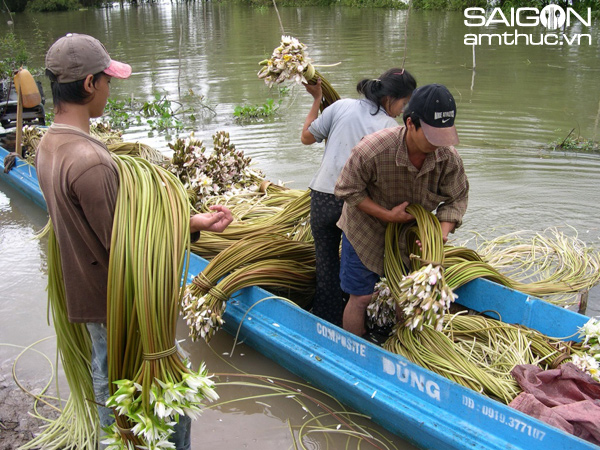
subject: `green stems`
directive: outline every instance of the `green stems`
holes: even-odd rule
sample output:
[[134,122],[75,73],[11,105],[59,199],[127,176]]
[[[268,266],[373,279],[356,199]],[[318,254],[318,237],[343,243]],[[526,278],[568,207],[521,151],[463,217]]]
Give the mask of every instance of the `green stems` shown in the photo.
[[[111,383],[111,396],[106,404],[115,410],[116,425],[109,430],[109,442],[121,446],[125,440],[134,445],[152,445],[162,449],[172,431],[173,422],[182,414],[194,416],[198,414],[203,397],[217,398],[203,367],[198,373],[190,371],[181,361],[175,345],[176,322],[182,293],[181,282],[189,253],[189,205],[187,193],[180,181],[169,172],[142,159],[116,155],[114,159],[119,169],[120,183],[114,220],[109,267],[108,300],[108,339],[109,379]],[[131,430],[131,433],[121,433],[119,428]]]
[[58,418],[50,422],[43,432],[21,448],[25,449],[42,448],[61,448],[74,449],[96,447],[98,438],[98,416],[94,396],[91,372],[91,339],[84,323],[69,323],[66,305],[66,298],[58,243],[51,222],[48,225],[48,305],[57,338],[57,348],[69,387],[70,394],[66,404]]

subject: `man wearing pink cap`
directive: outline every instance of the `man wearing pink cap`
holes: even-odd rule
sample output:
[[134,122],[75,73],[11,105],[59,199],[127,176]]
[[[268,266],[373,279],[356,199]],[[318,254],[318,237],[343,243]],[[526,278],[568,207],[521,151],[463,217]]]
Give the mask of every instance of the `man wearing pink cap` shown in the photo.
[[[109,395],[106,338],[108,264],[114,214],[119,184],[118,170],[105,144],[89,135],[90,119],[102,116],[109,95],[111,78],[128,78],[131,74],[131,66],[112,60],[105,48],[96,38],[82,34],[68,34],[55,42],[46,54],[46,73],[50,79],[56,118],[40,142],[36,155],[36,167],[40,186],[45,197],[60,249],[68,318],[71,323],[85,323],[92,341],[92,375],[101,428],[107,427],[114,421],[111,410],[103,407]],[[232,220],[231,211],[218,205],[213,213],[197,214],[190,219],[190,229],[197,239],[200,230],[223,231]],[[178,450],[190,450],[190,419],[182,415],[172,438]]]
[[383,263],[386,225],[390,222],[406,223],[415,219],[405,210],[410,203],[418,203],[428,210],[435,211],[441,225],[444,240],[461,222],[467,207],[469,186],[461,158],[454,147],[458,142],[458,137],[454,124],[456,113],[456,105],[453,97],[446,87],[438,84],[430,84],[416,89],[404,111],[403,117],[405,125],[376,132],[363,138],[354,148],[336,183],[335,196],[344,200],[343,213],[337,225],[343,230],[340,276],[342,290],[351,295],[344,311],[343,328],[359,336],[365,335],[366,311],[372,297],[375,284],[383,274]]

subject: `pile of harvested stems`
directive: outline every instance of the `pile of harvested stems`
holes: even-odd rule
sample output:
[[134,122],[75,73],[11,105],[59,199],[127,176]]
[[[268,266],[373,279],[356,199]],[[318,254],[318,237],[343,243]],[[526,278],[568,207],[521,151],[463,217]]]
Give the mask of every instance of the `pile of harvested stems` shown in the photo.
[[262,61],[259,64],[263,66],[258,73],[258,77],[264,80],[269,87],[287,81],[291,81],[297,84],[307,83],[312,85],[316,84],[318,79],[321,79],[323,98],[320,107],[321,111],[336,101],[340,99],[339,95],[327,80],[314,67],[311,59],[306,51],[306,45],[300,42],[296,38],[289,36],[282,36],[280,44],[273,52],[270,58]]
[[219,204],[228,207],[237,221],[250,221],[264,217],[273,215],[283,210],[291,201],[295,200],[299,197],[306,194],[306,190],[292,189],[264,181],[252,187],[244,190],[232,189],[222,195],[216,196],[205,197],[202,202],[196,205],[198,210],[207,212],[210,211],[210,206]]
[[114,130],[108,122],[97,121],[92,123],[90,127],[90,134],[94,137],[104,142],[107,146],[111,144],[115,144],[123,141],[122,137],[123,131],[121,130]]
[[[522,233],[515,233],[497,238],[476,250],[445,245],[440,253],[441,232],[434,215],[425,211],[419,213],[419,205],[409,205],[410,212],[418,219],[416,225],[404,225],[390,224],[386,231],[386,249],[384,261],[386,278],[379,286],[378,295],[368,310],[370,322],[388,325],[395,323],[393,314],[389,310],[393,300],[405,299],[405,293],[400,287],[408,275],[401,254],[402,249],[408,248],[411,253],[410,265],[413,271],[426,264],[441,263],[444,268],[443,276],[449,288],[455,289],[476,278],[486,278],[513,289],[565,306],[571,305],[580,291],[589,289],[600,282],[600,253],[588,247],[575,237],[569,237],[555,229],[550,230],[551,235],[537,233],[529,242],[522,238]],[[417,239],[422,243],[420,248],[416,243]]]
[[40,141],[44,134],[45,130],[36,126],[28,125],[24,125],[22,133],[22,144],[23,154],[25,159],[30,165],[35,166],[35,157],[38,145]]
[[[545,275],[542,279],[527,283],[516,281],[505,275],[484,260],[476,251],[461,247],[443,246],[440,226],[435,216],[417,205],[410,205],[407,209],[416,219],[416,225],[408,225],[408,230],[393,224],[387,226],[384,264],[387,277],[378,284],[378,297],[369,308],[370,321],[381,326],[394,325],[395,317],[391,310],[394,306],[404,314],[403,320],[397,323],[384,348],[470,388],[508,403],[519,393],[520,389],[510,373],[516,364],[535,364],[545,369],[571,358],[576,362],[585,354],[578,346],[567,346],[560,340],[546,337],[535,331],[480,316],[448,315],[441,288],[436,291],[435,286],[442,275],[447,284],[446,288],[456,288],[478,277],[483,277],[532,295],[541,296],[545,294],[567,292],[589,286],[589,282],[597,282],[597,275],[591,276],[588,271],[597,271],[598,256],[577,247],[572,251],[566,250],[567,241],[556,235],[556,245],[540,239],[531,246],[502,252],[494,259],[493,252],[485,253],[489,261],[508,261],[514,265],[518,259],[513,257],[525,249],[534,255],[526,259],[526,272]],[[412,252],[410,261],[411,273],[407,274],[401,258],[400,248],[407,248]],[[557,253],[568,255],[557,263],[554,259]],[[419,281],[423,282],[415,292],[406,290],[415,288]],[[535,264],[541,264],[546,267],[535,271]],[[438,313],[437,317],[430,313],[431,307]],[[535,252],[540,246],[547,249],[542,252]],[[554,270],[547,270],[551,259]],[[414,324],[425,323],[421,329]]]
[[218,254],[207,266],[187,287],[183,298],[182,307],[193,340],[203,338],[208,342],[223,323],[222,315],[226,307],[226,303],[232,294],[245,287],[257,285],[288,288],[294,290],[305,290],[313,285],[315,273],[314,269],[315,261],[314,244],[295,241],[282,235],[264,233],[254,236],[248,236],[236,242]]
[[[123,142],[122,137],[122,132],[112,130],[107,123],[98,122],[93,124],[90,129],[90,134],[105,143],[110,151],[116,154],[121,155],[138,156],[147,160],[154,164],[162,165],[168,160],[161,152],[148,145],[137,142]],[[42,128],[35,126],[28,125],[23,127],[23,145],[25,158],[28,163],[35,166],[35,157],[38,145],[41,139],[46,132],[46,128]]]
[[160,165],[165,163],[167,159],[161,152],[146,144],[138,142],[120,142],[116,143],[107,144],[108,150],[117,155],[124,155],[141,157],[154,164]]
[[242,151],[238,151],[230,140],[228,132],[218,131],[213,136],[213,150],[208,152],[202,141],[194,138],[192,133],[188,139],[177,138],[175,142],[167,144],[173,151],[172,159],[166,165],[167,169],[178,177],[186,189],[193,192],[193,203],[203,201],[205,197],[250,188],[257,187],[264,179],[262,172],[251,169],[251,157],[245,157]]
[[[239,220],[234,222],[225,230],[221,233],[203,232],[202,239],[191,246],[193,252],[207,259],[211,259],[237,241],[245,237],[267,234],[280,234],[299,242],[312,242],[312,235],[310,231],[309,215],[310,209],[310,200],[309,191],[305,190],[298,196],[290,196],[283,191],[283,195],[288,202],[282,207],[275,209],[269,208],[264,215],[252,215],[246,220]],[[279,196],[279,193],[273,193],[271,197]]]
[[178,179],[167,171],[142,159],[125,156],[115,157],[120,179],[111,245],[108,290],[108,354],[111,395],[106,405],[115,410],[116,423],[111,427],[107,441],[118,446],[124,445],[147,446],[143,448],[168,448],[168,439],[181,415],[197,416],[204,398],[216,399],[212,382],[206,375],[206,369],[202,366],[198,372],[192,372],[180,358],[175,343],[176,324],[182,290],[180,283],[187,263],[185,255],[189,247],[189,205],[186,192]]
[[539,296],[550,302],[564,306],[574,304],[578,292],[588,289],[600,282],[600,252],[586,245],[576,234],[569,235],[556,228],[550,228],[538,233],[522,231],[503,235],[478,245],[477,252],[483,260],[512,280],[519,283],[517,289],[534,287],[535,291],[527,293]]
[[25,449],[43,448],[48,449],[73,449],[96,448],[98,441],[98,416],[96,404],[92,401],[94,394],[91,373],[91,356],[92,350],[90,338],[84,323],[69,323],[66,308],[66,301],[59,246],[51,222],[50,221],[41,235],[48,234],[48,305],[56,333],[58,351],[70,390],[70,395],[59,417],[52,421],[45,419],[48,423],[43,432],[20,448]]
[[417,334],[405,327],[397,326],[393,334],[384,345],[385,350],[402,355],[411,361],[469,388],[508,404],[520,393],[520,388],[510,373],[516,365],[525,364],[538,365],[544,369],[553,368],[555,364],[565,362],[570,359],[573,352],[577,352],[573,346],[566,346],[563,341],[545,336],[537,331],[520,326],[507,324],[484,316],[467,315],[459,313],[450,316],[441,330],[437,331],[427,325]]

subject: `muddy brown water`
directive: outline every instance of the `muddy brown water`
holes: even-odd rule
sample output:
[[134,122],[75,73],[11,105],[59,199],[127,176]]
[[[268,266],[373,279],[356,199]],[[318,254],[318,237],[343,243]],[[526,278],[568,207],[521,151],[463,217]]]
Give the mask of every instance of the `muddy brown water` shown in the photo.
[[[532,46],[481,45],[475,49],[476,71],[472,71],[473,49],[463,43],[465,33],[474,32],[464,26],[462,13],[415,12],[396,11],[331,7],[279,8],[284,30],[308,45],[311,57],[319,64],[342,64],[319,68],[343,97],[355,97],[355,84],[363,77],[375,77],[388,68],[402,65],[406,37],[406,66],[421,84],[439,81],[450,88],[458,102],[457,126],[461,140],[459,147],[471,184],[469,209],[456,239],[467,240],[476,232],[488,238],[513,231],[530,230],[537,233],[554,226],[578,235],[587,245],[600,246],[600,216],[598,209],[600,178],[600,155],[548,150],[548,143],[562,139],[574,128],[573,135],[600,139],[600,65],[599,24],[573,26],[568,33],[591,34],[592,45]],[[44,48],[67,31],[93,34],[105,43],[113,58],[131,63],[134,73],[128,81],[113,80],[112,98],[152,100],[155,91],[184,102],[190,90],[201,96],[214,112],[199,109],[193,122],[188,114],[181,118],[187,128],[210,147],[214,131],[227,130],[238,149],[242,149],[271,180],[285,182],[291,187],[305,189],[320,162],[322,146],[302,147],[298,137],[311,100],[302,88],[296,87],[285,93],[269,89],[255,77],[259,63],[278,45],[281,32],[275,10],[205,2],[182,4],[161,2],[151,5],[39,15],[14,15],[14,31],[35,54],[32,66],[42,64]],[[23,347],[31,345],[54,361],[53,329],[46,322],[46,276],[44,243],[31,239],[46,222],[46,214],[5,184],[0,184],[0,361],[4,366],[14,360]],[[294,447],[287,420],[297,430],[307,420],[305,411],[289,399],[264,399],[240,400],[206,412],[193,428],[194,442],[203,442],[202,448],[279,450]],[[210,370],[219,373],[245,372],[301,381],[243,344],[230,356],[233,339],[223,331],[208,345],[184,341],[195,363],[205,360]],[[50,362],[31,350],[18,360],[18,374],[28,386],[40,386],[51,377]],[[275,117],[242,125],[234,120],[233,111],[238,104],[261,105],[269,97],[281,102]],[[125,132],[125,140],[140,140],[168,153],[167,142],[174,137],[161,133],[148,134],[147,128],[134,127]],[[345,437],[310,433],[303,442],[308,449],[343,448]],[[265,389],[257,386],[223,386],[220,393],[226,400],[258,395]],[[362,425],[381,435],[390,448],[409,449],[412,445],[384,431],[374,423],[357,419]],[[588,315],[600,314],[600,294],[596,288],[590,294]],[[7,30],[7,14],[1,13],[0,33]],[[182,339],[187,336],[182,323],[178,332]],[[240,381],[231,375],[222,380]],[[51,90],[44,79],[47,96]],[[504,32],[500,27],[489,32]]]

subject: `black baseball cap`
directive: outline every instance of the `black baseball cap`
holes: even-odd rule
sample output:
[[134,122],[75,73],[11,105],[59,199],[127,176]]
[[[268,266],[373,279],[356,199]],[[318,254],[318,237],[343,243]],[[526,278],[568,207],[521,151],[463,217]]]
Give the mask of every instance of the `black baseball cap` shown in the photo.
[[406,108],[409,114],[418,117],[426,138],[433,145],[441,147],[455,145],[459,144],[459,138],[454,123],[456,115],[456,104],[453,96],[445,86],[438,84],[430,84],[418,88],[414,91]]

